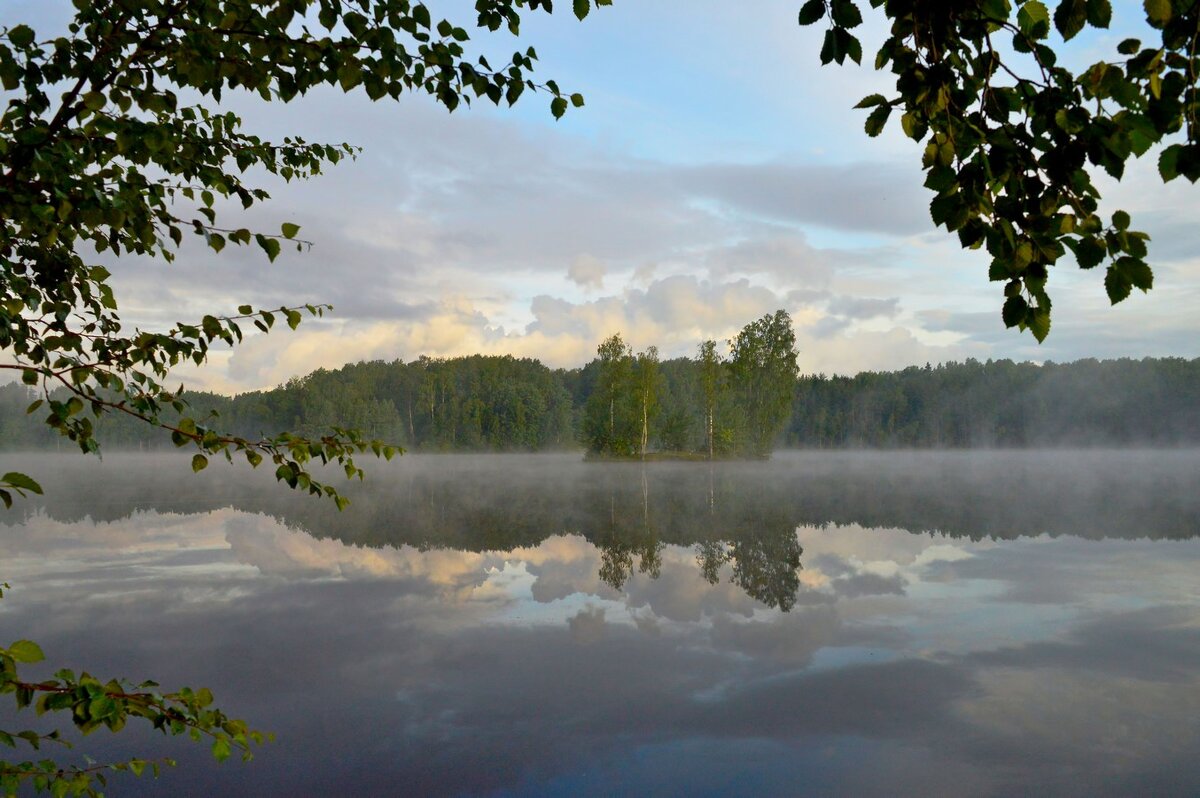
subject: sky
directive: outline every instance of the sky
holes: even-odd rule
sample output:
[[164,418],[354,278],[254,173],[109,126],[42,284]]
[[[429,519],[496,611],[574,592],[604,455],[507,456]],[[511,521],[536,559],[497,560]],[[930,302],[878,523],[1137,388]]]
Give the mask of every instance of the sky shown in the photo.
[[[1121,184],[1100,176],[1104,213],[1124,207],[1150,235],[1156,288],[1110,308],[1099,269],[1085,273],[1067,261],[1052,270],[1053,328],[1045,344],[1002,325],[1002,285],[987,282],[987,254],[962,251],[953,235],[931,225],[919,149],[892,125],[879,139],[867,138],[854,103],[870,92],[892,93],[888,74],[854,66],[820,67],[821,30],[796,25],[799,1],[734,3],[711,0],[618,0],[578,23],[565,7],[553,15],[526,14],[521,39],[481,32],[472,44],[496,58],[533,44],[540,57],[535,75],[586,95],[587,104],[555,122],[546,95],[527,95],[512,109],[479,104],[449,114],[422,96],[372,103],[363,95],[320,90],[287,105],[241,96],[226,98],[251,133],[355,144],[362,154],[305,183],[264,182],[274,199],[244,214],[231,208],[220,223],[272,231],[288,220],[315,246],[268,263],[257,248],[226,248],[219,256],[190,241],[174,264],[124,257],[110,266],[124,319],[154,330],[239,306],[331,302],[334,314],[293,331],[254,336],[184,376],[192,387],[234,392],[273,387],[294,376],[355,361],[485,353],[535,357],[553,367],[577,366],[592,358],[600,341],[618,331],[637,350],[656,345],[664,357],[693,355],[706,337],[725,342],[749,321],[782,307],[794,318],[801,371],[846,374],[973,358],[1068,361],[1086,357],[1199,356],[1200,189],[1181,180],[1164,187],[1156,173],[1157,149],[1132,165]],[[1067,63],[1085,65],[1105,56],[1126,36],[1147,36],[1139,3],[1117,2],[1112,30],[1081,35],[1066,52]],[[69,3],[7,2],[2,17],[51,24]],[[869,10],[860,34],[869,55],[883,39],[878,13]],[[432,3],[435,12],[470,24],[472,3]]]

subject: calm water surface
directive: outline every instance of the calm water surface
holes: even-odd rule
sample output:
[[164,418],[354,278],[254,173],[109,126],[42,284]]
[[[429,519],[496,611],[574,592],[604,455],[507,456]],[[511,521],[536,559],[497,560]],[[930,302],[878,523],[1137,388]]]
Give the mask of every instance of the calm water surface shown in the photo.
[[[584,464],[574,455],[404,457],[389,465],[373,464],[345,514],[276,486],[269,475],[215,465],[194,477],[185,457],[113,455],[101,464],[75,456],[4,457],[0,471],[20,466],[52,486],[47,497],[0,517],[0,578],[14,587],[0,605],[0,638],[34,637],[48,653],[48,667],[212,688],[224,709],[278,735],[251,763],[214,763],[201,746],[144,732],[96,733],[63,757],[153,754],[181,761],[158,780],[120,780],[112,795],[819,795],[1200,794],[1200,452],[781,454],[767,464]],[[33,723],[0,704],[0,729]]]

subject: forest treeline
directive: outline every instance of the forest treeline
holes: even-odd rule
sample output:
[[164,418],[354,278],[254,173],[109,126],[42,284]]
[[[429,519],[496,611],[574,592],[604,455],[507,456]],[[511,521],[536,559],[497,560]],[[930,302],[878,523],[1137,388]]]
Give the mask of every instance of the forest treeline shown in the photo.
[[1010,360],[967,361],[936,366],[911,367],[895,372],[863,372],[854,377],[805,376],[798,380],[790,419],[780,444],[797,448],[930,448],[1159,445],[1179,446],[1200,444],[1200,359],[1146,358],[1107,360],[1086,359],[1069,363],[1017,363]]
[[[603,343],[596,358],[579,369],[551,369],[536,360],[482,355],[445,359],[424,357],[408,362],[364,362],[333,370],[321,369],[271,390],[248,392],[232,397],[196,391],[187,395],[194,408],[219,413],[221,427],[248,437],[288,430],[315,434],[331,426],[352,427],[415,451],[523,451],[583,449],[601,456],[624,457],[687,452],[697,457],[763,456],[774,446],[794,448],[881,448],[1190,445],[1200,443],[1200,359],[1085,360],[1065,364],[975,360],[853,376],[796,375],[790,320],[778,313],[753,322],[721,355],[714,341],[701,343],[695,357],[660,360],[654,348],[636,354],[616,335]],[[0,449],[69,448],[74,445],[24,413],[36,395],[23,384],[0,385]],[[138,421],[108,414],[97,422],[100,438],[109,449],[170,447],[162,436]]]

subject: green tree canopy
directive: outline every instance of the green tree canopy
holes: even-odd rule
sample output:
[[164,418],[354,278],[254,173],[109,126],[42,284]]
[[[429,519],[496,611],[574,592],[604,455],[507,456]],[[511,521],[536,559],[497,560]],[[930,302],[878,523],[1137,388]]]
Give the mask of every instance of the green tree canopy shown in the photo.
[[638,443],[641,439],[639,407],[636,403],[636,391],[634,375],[634,357],[632,349],[617,332],[597,347],[598,370],[594,387],[585,404],[582,434],[589,451],[599,454],[617,456],[629,456],[638,450]]
[[[931,0],[870,0],[890,22],[890,33],[876,52],[874,68],[890,70],[896,78],[894,95],[871,94],[856,106],[868,110],[865,132],[876,137],[895,113],[906,136],[924,145],[922,160],[927,186],[936,195],[929,206],[933,222],[957,234],[964,249],[984,248],[992,257],[988,278],[1004,283],[1003,323],[1030,331],[1041,342],[1050,331],[1051,300],[1046,288],[1050,268],[1070,252],[1083,270],[1106,264],[1104,284],[1111,303],[1122,302],[1135,287],[1147,292],[1153,284],[1145,233],[1132,229],[1130,215],[1120,209],[1104,217],[1093,175],[1097,168],[1119,180],[1129,160],[1161,144],[1158,165],[1163,181],[1200,179],[1200,96],[1197,91],[1200,4],[1192,0],[1144,0],[1147,41],[1127,37],[1111,56],[1077,72],[1061,64],[1053,34],[1068,42],[1087,28],[1107,29],[1113,16],[1110,0],[1060,0],[1053,12],[1040,0],[978,0],[950,3]],[[851,31],[863,23],[862,4],[852,0],[806,0],[799,13],[800,25],[828,24],[819,58],[823,64],[863,61],[862,43]]]
[[[179,392],[165,386],[170,369],[186,362],[203,363],[214,343],[237,344],[247,323],[267,332],[280,319],[294,329],[305,313],[319,315],[328,308],[320,305],[267,310],[244,306],[156,332],[125,328],[107,271],[94,254],[140,254],[171,261],[187,232],[201,237],[216,254],[230,244],[257,245],[273,260],[285,244],[304,248],[297,225],[285,221],[277,231],[255,231],[222,221],[230,201],[246,209],[269,198],[252,180],[257,173],[304,179],[356,152],[349,144],[312,143],[295,136],[271,142],[243,129],[241,118],[219,105],[231,91],[253,92],[267,101],[289,102],[324,84],[363,92],[373,100],[423,92],[451,111],[474,98],[512,105],[527,91],[545,90],[556,118],[584,98],[563,93],[553,80],[538,85],[530,77],[537,54],[531,47],[500,63],[468,55],[469,29],[435,16],[429,5],[402,0],[99,0],[77,3],[67,31],[46,37],[23,23],[0,28],[0,84],[9,96],[0,123],[0,349],[8,356],[0,368],[19,371],[27,384],[39,386],[47,423],[91,453],[99,449],[89,413],[119,412],[165,429],[179,446],[195,446],[194,468],[204,468],[208,455],[242,452],[253,466],[270,457],[280,481],[343,502],[335,488],[317,482],[307,468],[312,460],[340,462],[350,477],[359,474],[352,455],[368,450],[390,456],[394,449],[341,427],[313,437],[287,433],[255,440],[225,433],[215,422],[191,417]],[[519,33],[522,11],[551,10],[550,0],[479,0],[474,28]],[[4,480],[0,496],[7,503],[24,486]],[[581,18],[590,10],[590,0],[576,0],[573,11]],[[164,421],[167,408],[178,414],[178,421]],[[66,388],[67,396],[51,396],[51,388]]]
[[762,457],[770,454],[776,437],[782,429],[790,413],[798,371],[794,332],[790,316],[784,310],[778,310],[746,325],[730,343],[731,352],[728,364],[732,389],[745,426],[743,446],[747,453]]

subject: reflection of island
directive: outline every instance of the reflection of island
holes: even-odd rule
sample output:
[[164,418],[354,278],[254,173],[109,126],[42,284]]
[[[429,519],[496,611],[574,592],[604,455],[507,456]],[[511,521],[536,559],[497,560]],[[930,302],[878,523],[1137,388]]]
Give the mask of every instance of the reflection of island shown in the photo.
[[671,519],[691,519],[692,525],[669,532],[672,543],[692,543],[694,538],[700,572],[710,584],[718,584],[722,565],[732,564],[732,581],[754,598],[771,607],[789,610],[794,605],[802,550],[796,535],[796,525],[786,513],[770,512],[772,505],[746,502],[739,492],[723,492],[719,497],[714,490],[711,468],[708,494],[703,496],[695,493],[679,496],[667,507],[651,502],[650,473],[646,468],[638,468],[640,494],[631,503],[626,481],[609,480],[608,521],[583,511],[577,516],[585,525],[578,528],[603,554],[599,577],[614,589],[620,589],[633,571],[636,556],[638,571],[657,579],[661,571],[663,540],[659,530],[671,530]]
[[45,500],[24,505],[28,513],[40,507],[57,520],[117,520],[139,509],[192,513],[226,507],[273,516],[314,536],[363,546],[410,545],[423,549],[503,551],[536,546],[555,534],[578,533],[602,551],[601,579],[619,589],[635,571],[656,577],[664,545],[694,546],[702,576],[715,582],[728,562],[731,580],[768,606],[790,608],[797,592],[801,550],[795,532],[798,525],[861,525],[976,539],[1068,534],[1088,538],[1191,538],[1200,530],[1200,454],[1192,452],[1032,453],[958,453],[781,456],[765,464],[582,464],[572,455],[406,457],[390,466],[374,463],[369,480],[348,490],[354,502],[345,513],[275,485],[270,474],[217,466],[192,476],[184,459],[155,456],[117,456],[103,464],[76,456],[32,456],[20,463],[32,472],[60,474]]

